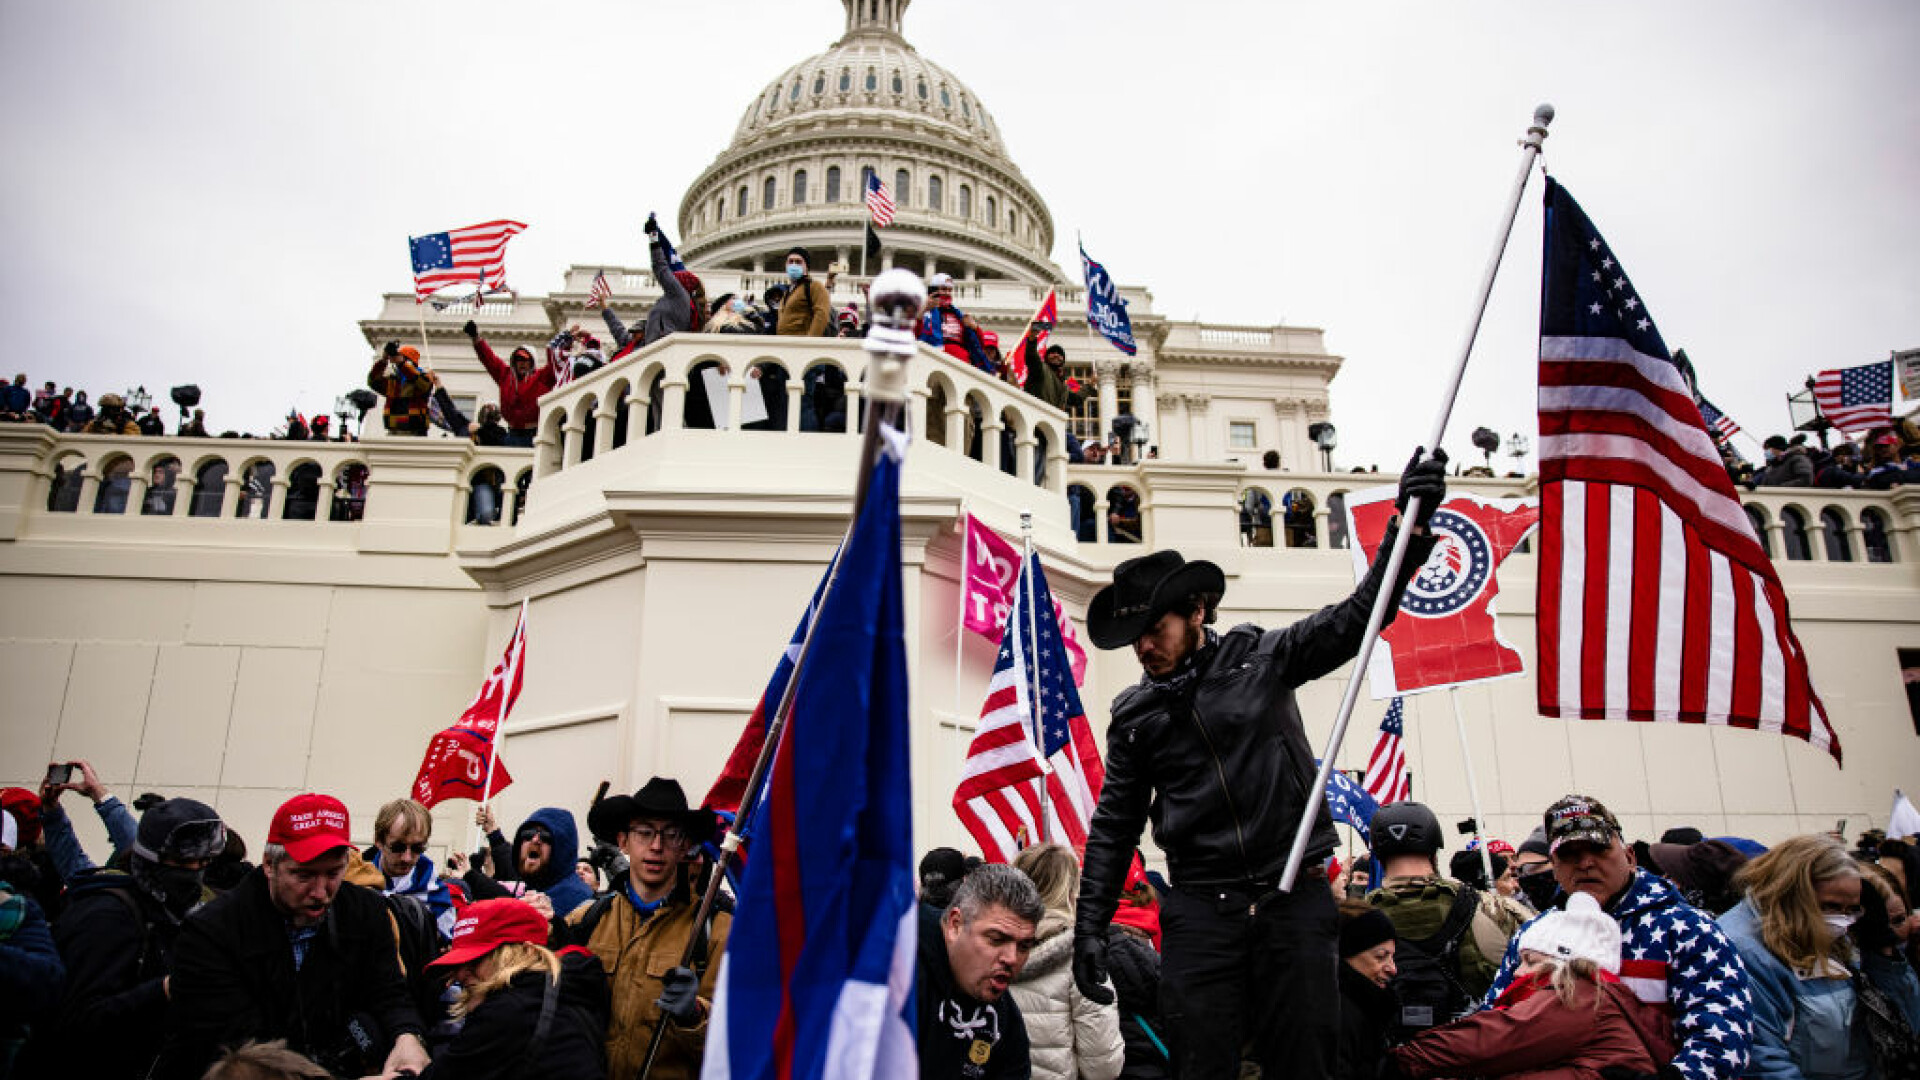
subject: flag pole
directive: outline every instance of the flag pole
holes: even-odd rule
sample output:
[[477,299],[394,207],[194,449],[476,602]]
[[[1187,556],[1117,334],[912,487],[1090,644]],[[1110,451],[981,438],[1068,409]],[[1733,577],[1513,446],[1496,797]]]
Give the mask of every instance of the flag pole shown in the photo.
[[[1411,528],[1398,529],[1384,569],[1384,585],[1376,596],[1350,678],[1313,786],[1308,791],[1307,798],[1278,887],[1282,891],[1290,891],[1296,881],[1324,798],[1324,789],[1347,729],[1375,644],[1390,606],[1401,599],[1389,586],[1397,579],[1412,532]],[[1522,160],[1507,203],[1505,215],[1481,281],[1478,297],[1438,415],[1424,449],[1437,449],[1443,438],[1515,219],[1531,170],[1540,152],[1554,113],[1550,104],[1536,107],[1532,122],[1520,144],[1523,149]],[[1410,498],[1402,521],[1416,520],[1421,505],[1418,496]]]
[[1460,702],[1458,685],[1448,687],[1448,694],[1455,719],[1473,815],[1473,837],[1478,844],[1481,860],[1489,888],[1493,887],[1495,878],[1490,853],[1485,837],[1485,826],[1463,711]]
[[1040,765],[1039,775],[1035,777],[1040,842],[1050,841],[1046,784],[1047,765],[1040,693],[1040,669],[1038,658],[1037,614],[1033,575],[1032,511],[1023,509],[1020,513],[1023,551],[1021,572],[1022,596],[1027,611],[1028,649],[1025,658],[1029,676],[1029,730]]
[[[508,667],[502,689],[493,737],[489,742],[488,762],[481,791],[481,810],[490,809],[491,787],[497,761],[499,744],[503,741],[508,699],[518,674],[520,663],[520,654],[524,648],[523,640],[518,645],[510,639],[507,655]],[[512,637],[518,639],[524,639],[528,598],[523,598]],[[473,826],[474,841],[469,850],[477,850],[482,836],[477,816]]]
[[[918,351],[913,326],[926,297],[925,286],[913,272],[896,268],[881,275],[869,290],[870,327],[864,344],[870,358],[864,396],[869,405],[846,537],[850,538],[861,514],[874,463],[887,441],[883,427],[906,433],[906,363]],[[795,697],[820,620],[810,619],[777,708],[767,720],[765,737],[745,787],[737,813],[720,845],[719,858],[695,912],[696,933],[690,934],[680,960],[680,967],[693,965],[707,937],[705,929],[717,903],[720,886],[729,873],[739,847],[759,809],[762,792],[792,712]],[[656,1026],[638,1078],[647,1080],[672,1017],[663,1014]],[[823,609],[837,585],[846,546],[844,537],[821,592],[816,612]]]
[[[969,600],[968,575],[971,564],[971,518],[964,495],[960,503],[962,542],[959,572],[956,581],[958,598],[954,660],[954,701],[953,712],[955,728],[958,732],[964,703],[962,685],[963,650],[966,631],[967,604]],[[965,758],[965,748],[963,747],[963,763]]]

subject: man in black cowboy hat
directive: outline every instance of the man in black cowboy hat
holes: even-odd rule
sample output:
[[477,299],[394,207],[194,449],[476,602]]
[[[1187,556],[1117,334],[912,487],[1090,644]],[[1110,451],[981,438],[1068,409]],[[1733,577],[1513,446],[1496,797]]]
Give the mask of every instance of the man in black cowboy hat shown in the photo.
[[[1267,1077],[1332,1076],[1338,1016],[1336,911],[1330,889],[1312,871],[1300,875],[1291,893],[1277,887],[1317,769],[1296,704],[1293,688],[1327,674],[1357,655],[1395,533],[1390,529],[1372,570],[1350,597],[1280,630],[1241,625],[1222,635],[1210,628],[1226,584],[1220,567],[1166,550],[1119,564],[1113,584],[1094,596],[1088,612],[1089,637],[1103,650],[1131,646],[1145,674],[1112,703],[1105,781],[1088,834],[1075,927],[1075,976],[1082,995],[1106,1003],[1106,933],[1143,824],[1152,821],[1155,841],[1166,855],[1173,887],[1163,899],[1162,1005],[1183,1077],[1237,1077],[1246,1042]],[[1445,454],[1422,461],[1417,451],[1400,481],[1399,508],[1418,495],[1419,513],[1398,580],[1387,587],[1397,597],[1434,547],[1426,523],[1445,494]],[[1337,845],[1331,818],[1323,802],[1305,855],[1307,868],[1318,866]]]
[[[612,1019],[608,1029],[609,1076],[637,1076],[656,1028],[665,1016],[672,1018],[651,1075],[658,1080],[698,1077],[703,1056],[707,1020],[731,916],[715,911],[707,928],[694,925],[698,899],[692,894],[685,868],[693,849],[712,837],[717,822],[712,811],[690,807],[679,783],[656,776],[632,796],[620,795],[601,800],[588,812],[589,829],[596,839],[618,845],[631,862],[627,878],[611,882],[612,895],[578,909],[566,919],[572,943],[582,945],[601,959],[611,984]],[[688,942],[697,932],[707,935],[697,969],[679,966]]]

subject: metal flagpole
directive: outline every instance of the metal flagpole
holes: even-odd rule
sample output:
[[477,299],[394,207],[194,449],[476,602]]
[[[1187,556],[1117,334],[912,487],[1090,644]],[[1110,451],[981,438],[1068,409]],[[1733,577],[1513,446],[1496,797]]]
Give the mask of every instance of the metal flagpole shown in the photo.
[[[1297,879],[1324,795],[1324,789],[1347,728],[1375,644],[1390,606],[1401,599],[1390,587],[1397,578],[1413,530],[1404,527],[1398,530],[1384,570],[1385,586],[1377,593],[1347,688],[1292,843],[1278,887],[1283,891],[1289,891]],[[1464,373],[1532,167],[1538,156],[1555,111],[1545,103],[1534,110],[1533,120],[1520,144],[1524,151],[1493,251],[1484,270],[1477,301],[1426,448],[1437,449],[1443,437]],[[1409,499],[1402,522],[1417,519],[1420,503],[1418,496]]]
[[1458,685],[1448,687],[1448,696],[1454,713],[1473,813],[1474,838],[1477,843],[1489,888],[1493,888],[1494,878],[1491,857],[1485,838],[1485,825],[1468,740],[1464,716],[1458,697]]
[[[490,809],[491,784],[495,771],[499,745],[504,740],[504,724],[508,708],[508,700],[517,676],[524,647],[525,624],[529,598],[523,598],[507,653],[507,668],[500,694],[500,705],[492,738],[489,742],[488,762],[481,791],[481,810]],[[474,844],[469,850],[477,850],[482,834],[477,818],[474,824]]]
[[[967,508],[967,501],[963,496],[961,503],[962,550],[956,584],[959,599],[954,656],[954,705],[953,714],[956,733],[960,730],[961,717],[964,704],[962,685],[963,650],[966,631],[967,605],[969,600],[968,577],[971,564],[971,518]],[[962,740],[963,763],[967,752],[966,740]]]
[[1032,511],[1024,510],[1020,513],[1023,547],[1021,576],[1022,599],[1027,610],[1028,647],[1023,653],[1029,677],[1030,733],[1040,765],[1040,775],[1036,777],[1038,821],[1041,842],[1050,841],[1046,780],[1049,769],[1045,753],[1045,739],[1040,688],[1040,670],[1038,658],[1037,610],[1031,566],[1033,559],[1032,528]]
[[[915,353],[914,322],[927,297],[924,285],[912,271],[897,268],[882,274],[869,291],[870,327],[865,343],[870,360],[865,397],[869,405],[849,523],[794,661],[794,666],[775,712],[767,718],[765,737],[742,795],[739,809],[720,846],[720,856],[695,913],[696,933],[690,935],[680,960],[682,968],[693,965],[707,937],[706,927],[715,908],[721,883],[726,879],[740,845],[759,809],[762,791],[785,730],[818,623],[817,612],[823,610],[837,583],[846,545],[861,512],[874,463],[885,442],[883,427],[907,432],[905,366]],[[671,1017],[663,1014],[656,1026],[638,1078],[645,1080],[650,1074]]]

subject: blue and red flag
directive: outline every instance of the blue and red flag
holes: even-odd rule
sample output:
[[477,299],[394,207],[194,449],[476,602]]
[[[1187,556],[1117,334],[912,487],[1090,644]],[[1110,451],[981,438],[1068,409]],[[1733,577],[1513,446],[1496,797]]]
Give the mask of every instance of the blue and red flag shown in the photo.
[[904,641],[897,453],[885,453],[878,460],[832,587],[819,607],[805,662],[798,670],[792,714],[775,754],[761,819],[755,823],[756,849],[736,912],[711,1014],[703,1073],[705,1080],[900,1077],[919,1073],[910,1009],[917,941],[909,784],[908,688]]

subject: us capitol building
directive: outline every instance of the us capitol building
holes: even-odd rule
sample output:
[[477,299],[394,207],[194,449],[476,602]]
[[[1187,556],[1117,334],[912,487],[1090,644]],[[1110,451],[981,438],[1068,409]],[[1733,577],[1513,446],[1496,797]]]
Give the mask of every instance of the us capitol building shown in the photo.
[[[208,800],[257,846],[274,805],[303,789],[338,793],[368,838],[376,806],[407,791],[430,735],[454,722],[498,657],[523,599],[530,603],[525,689],[505,729],[502,758],[516,780],[497,801],[508,824],[543,804],[583,813],[599,780],[628,792],[654,774],[674,775],[698,798],[730,750],[847,522],[859,433],[803,426],[803,373],[823,365],[844,371],[854,429],[866,357],[858,341],[681,333],[545,396],[533,449],[488,449],[446,437],[310,443],[59,435],[39,426],[0,425],[1,782],[33,787],[47,761],[87,757],[124,797],[150,790]],[[1085,327],[1083,288],[1051,261],[1056,223],[1013,159],[984,101],[902,36],[905,0],[845,0],[845,34],[748,98],[733,138],[685,192],[674,235],[710,295],[760,292],[781,279],[786,249],[806,246],[818,276],[836,262],[835,306],[850,304],[883,266],[952,274],[958,304],[1010,344],[1050,288],[1059,289],[1062,343],[1079,375],[1098,375],[1099,399],[1071,416],[927,347],[910,366],[912,438],[901,492],[918,846],[971,846],[949,806],[997,646],[958,627],[962,526],[971,513],[1017,544],[1026,509],[1054,591],[1077,620],[1118,561],[1166,546],[1222,565],[1229,582],[1220,622],[1281,626],[1350,592],[1354,576],[1340,509],[1344,493],[1395,479],[1329,472],[1309,430],[1328,419],[1328,386],[1342,368],[1316,328],[1185,322],[1155,311],[1147,289],[1123,286],[1140,351],[1129,359]],[[1795,625],[1847,756],[1842,770],[1823,751],[1761,731],[1540,719],[1530,677],[1473,685],[1459,692],[1485,811],[1493,833],[1518,841],[1566,791],[1601,796],[1636,837],[1682,823],[1771,842],[1796,832],[1883,825],[1894,788],[1920,780],[1920,739],[1901,678],[1920,651],[1920,489],[1886,493],[1773,488],[1745,497],[1791,595]],[[584,305],[596,266],[573,266],[551,294],[427,312],[427,360],[469,406],[496,393],[459,328],[470,317],[502,354],[598,316]],[[1449,821],[1470,816],[1463,758],[1446,694],[1409,697],[1406,726],[1415,794]],[[1499,572],[1501,631],[1532,663],[1534,558],[1519,552]],[[1139,676],[1131,653],[1091,653],[1083,697],[1098,731],[1114,694]],[[682,421],[696,366],[718,361],[726,369],[726,423],[692,430]],[[900,206],[878,265],[862,266],[867,172],[891,185]],[[421,335],[411,291],[393,291],[361,326],[370,346]],[[785,430],[742,429],[749,394],[764,393],[750,366],[785,372]],[[605,268],[621,319],[638,324],[660,292],[646,267]],[[1134,418],[1122,464],[1068,464],[1064,439],[1108,436],[1121,416]],[[1302,690],[1310,738],[1323,745],[1345,684],[1345,669]],[[1362,768],[1385,704],[1363,695],[1339,763]],[[497,480],[506,493],[498,525],[469,524],[474,482]],[[468,843],[470,804],[438,807],[435,845]],[[1454,488],[1505,498],[1533,492],[1533,479],[1455,480]],[[96,819],[75,806],[74,819],[96,853],[106,850]]]

